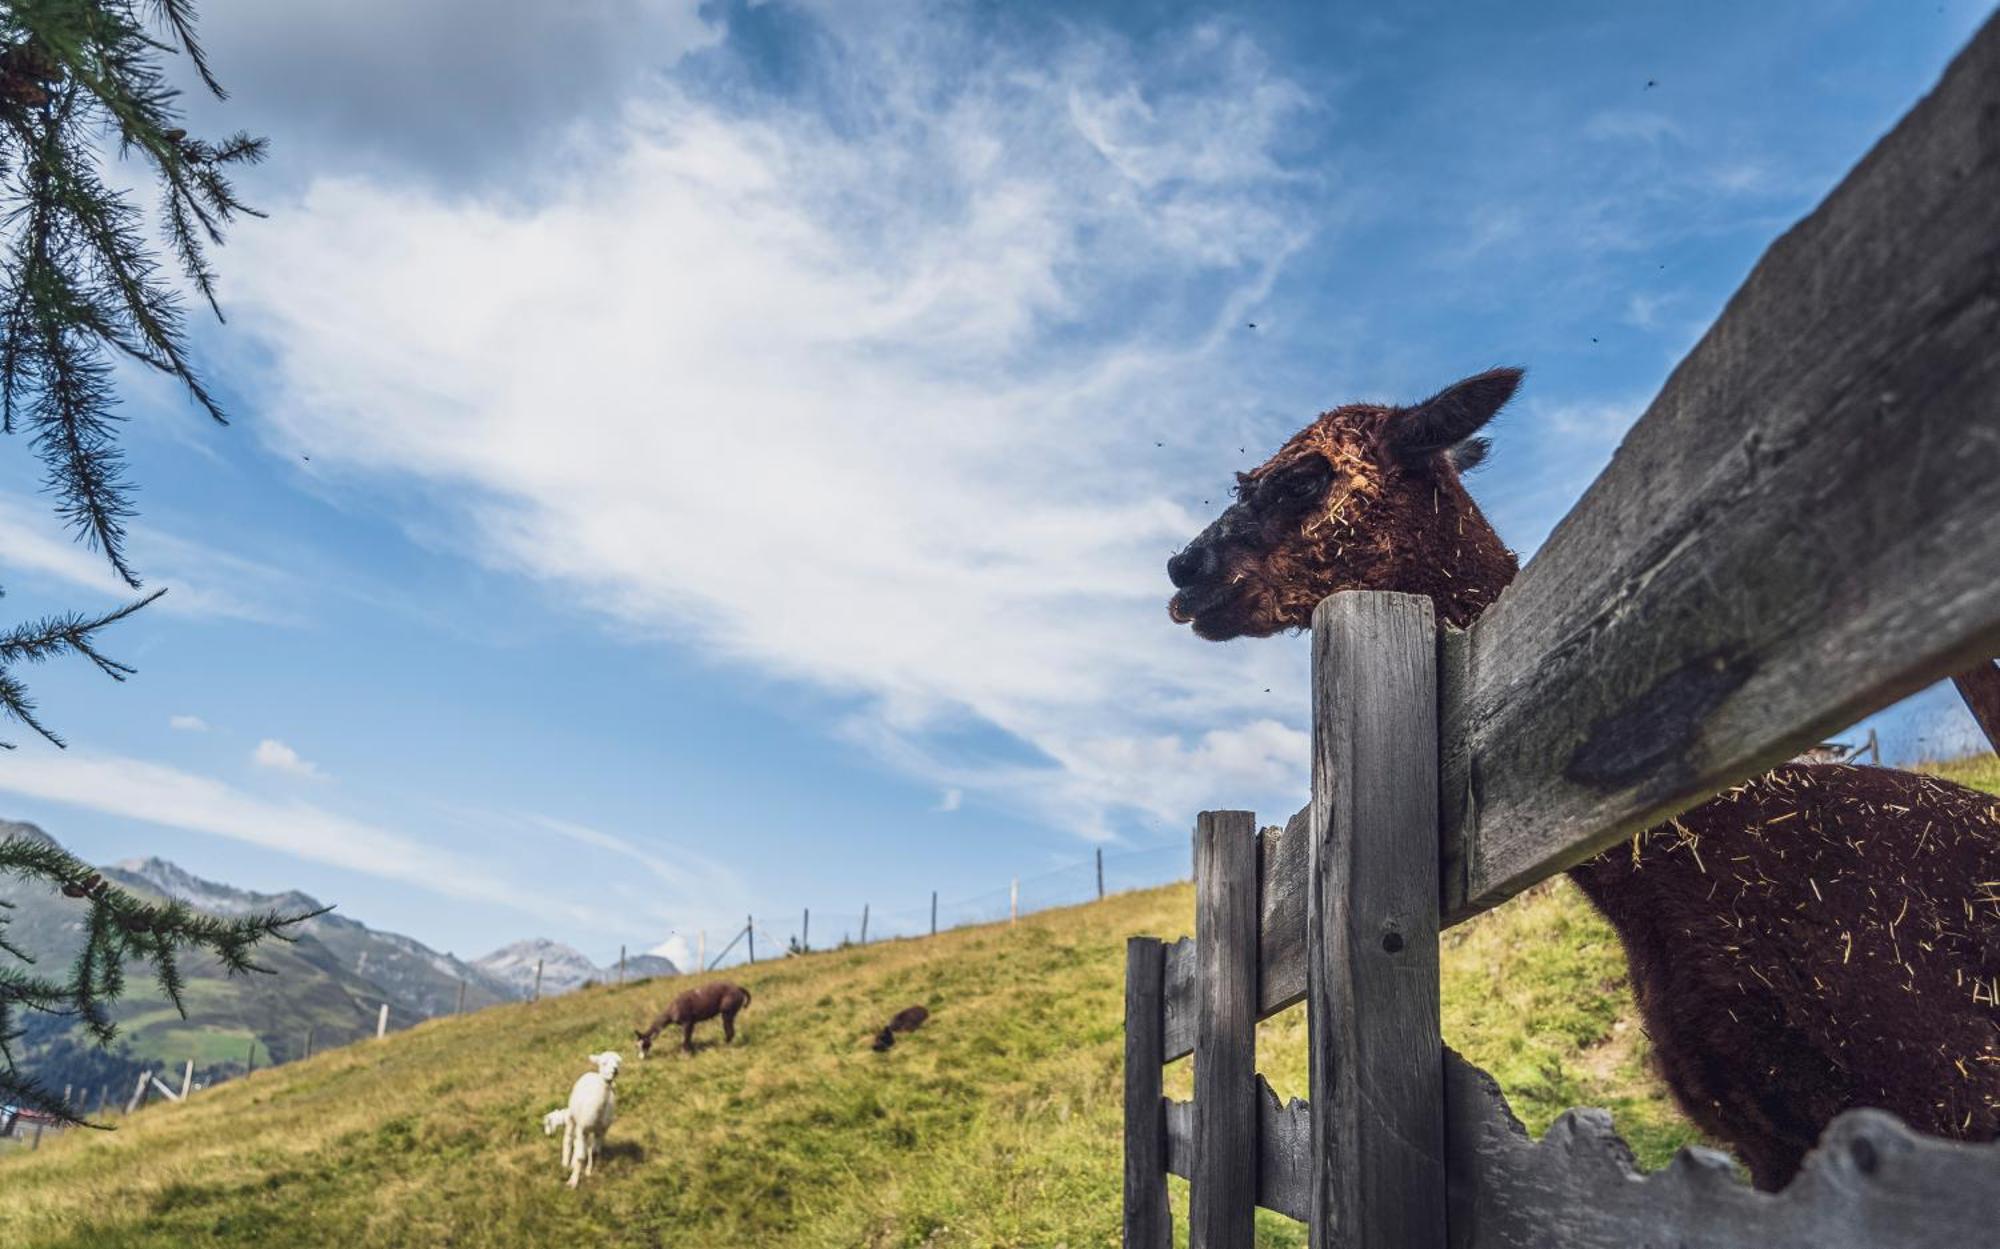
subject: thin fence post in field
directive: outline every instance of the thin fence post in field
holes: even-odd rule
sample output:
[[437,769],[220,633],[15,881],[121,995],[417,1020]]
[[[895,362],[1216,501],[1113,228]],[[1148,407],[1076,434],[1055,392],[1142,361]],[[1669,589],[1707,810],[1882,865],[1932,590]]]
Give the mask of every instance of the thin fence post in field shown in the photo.
[[1125,1010],[1123,1249],[1171,1249],[1172,1237],[1166,1173],[1163,1089],[1164,1041],[1164,947],[1157,937],[1128,938]]
[[1010,889],[1010,924],[1017,922],[1018,918],[1019,877],[1012,878]]
[[378,1014],[377,1026],[375,1034],[377,1039],[382,1039],[386,1033],[389,1011],[389,1007],[386,1002],[381,1004]]
[[626,946],[621,944],[617,973],[617,984],[622,987],[625,980],[626,966],[626,956],[627,950]]
[[1442,1059],[1438,972],[1440,826],[1438,808],[1437,639],[1431,602],[1422,596],[1346,591],[1320,602],[1313,619],[1313,786],[1307,919],[1312,1161],[1311,1246],[1323,1249],[1443,1249],[1446,1237]]
[[95,1112],[100,1117],[104,1115],[109,1097],[109,1084],[101,1084]]
[[754,930],[754,916],[746,916],[746,924],[745,933],[747,937],[747,948],[748,962],[754,965],[755,959]]
[[1190,1249],[1250,1249],[1254,1241],[1257,1147],[1255,1045],[1258,981],[1258,843],[1254,813],[1240,811],[1201,812],[1194,835],[1196,902],[1196,1027],[1194,1057],[1193,1154],[1190,1205]]
[[866,946],[869,917],[869,904],[865,903],[861,916],[859,944]]
[[246,1075],[253,1073],[255,1069],[256,1040],[254,1036],[250,1040],[246,1056]]
[[809,932],[810,912],[809,908],[803,908],[802,915],[802,923],[800,943],[801,952],[808,952],[810,948],[809,941]]
[[466,990],[466,981],[461,978],[458,983],[454,1015],[462,1014],[463,1010]]
[[535,970],[530,1002],[539,1002],[544,966],[544,959],[538,958]]
[[179,1095],[181,1100],[185,1101],[191,1090],[194,1061],[190,1057],[185,1064]]
[[308,1059],[312,1056],[314,1035],[315,1030],[313,1026],[309,1026],[305,1035],[304,1058]]
[[125,1111],[127,1115],[134,1113],[141,1104],[146,1094],[150,1075],[150,1071],[142,1070],[135,1085],[133,1093],[126,1106]]
[[934,889],[931,894],[930,917],[930,935],[934,936],[937,934],[938,894]]
[[1105,895],[1103,864],[1103,854],[1102,847],[1097,847],[1095,853],[1096,881],[1096,891],[1098,900],[1102,900]]
[[31,1142],[31,1150],[38,1150],[44,1128],[43,1120],[37,1119],[33,1136]]

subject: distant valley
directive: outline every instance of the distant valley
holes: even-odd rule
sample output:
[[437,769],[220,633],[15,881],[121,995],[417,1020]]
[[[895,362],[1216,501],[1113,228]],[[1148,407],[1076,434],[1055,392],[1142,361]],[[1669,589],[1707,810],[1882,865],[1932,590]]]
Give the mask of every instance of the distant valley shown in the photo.
[[[135,969],[126,995],[112,1011],[121,1035],[109,1051],[96,1046],[68,1019],[28,1014],[19,1052],[27,1071],[51,1087],[76,1086],[92,1108],[99,1093],[121,1085],[128,1092],[141,1069],[178,1068],[193,1058],[199,1081],[226,1078],[254,1065],[266,1067],[373,1034],[381,1005],[387,1004],[392,1031],[460,1009],[469,1010],[529,997],[541,962],[540,994],[552,997],[617,975],[567,945],[543,939],[521,941],[469,962],[333,911],[303,923],[294,942],[260,946],[258,961],[274,974],[230,977],[206,955],[186,961],[185,1020],[160,996],[150,975]],[[300,913],[321,905],[302,891],[265,895],[202,879],[161,858],[143,858],[99,868],[114,884],[146,897],[174,897],[211,914],[234,916],[273,910]],[[82,907],[53,888],[10,881],[0,887],[0,899],[11,903],[9,938],[46,968],[65,967],[81,946]],[[679,974],[670,960],[645,954],[626,960],[626,979]],[[55,840],[34,824],[0,820],[0,836]],[[0,952],[0,967],[15,961]]]

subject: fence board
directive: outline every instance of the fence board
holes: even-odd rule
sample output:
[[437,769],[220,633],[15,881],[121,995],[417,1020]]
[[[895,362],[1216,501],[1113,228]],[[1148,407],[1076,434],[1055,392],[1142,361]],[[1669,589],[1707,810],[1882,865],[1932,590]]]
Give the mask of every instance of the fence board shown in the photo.
[[[1309,1218],[1311,1194],[1311,1166],[1309,1104],[1297,1097],[1284,1105],[1261,1074],[1256,1081],[1258,1166],[1256,1184],[1256,1205],[1304,1222]],[[1166,1138],[1166,1172],[1186,1178],[1191,1174],[1193,1103],[1172,1101],[1165,1103]]]
[[1313,794],[1308,917],[1313,1248],[1323,1249],[1444,1249],[1444,1130],[1438,978],[1438,800],[1437,655],[1432,603],[1422,596],[1347,591],[1322,601],[1313,617]]
[[1620,1249],[1670,1245],[1678,1249],[1957,1249],[1992,1242],[2000,1217],[2000,1144],[1968,1145],[1913,1134],[1893,1116],[1876,1110],[1849,1111],[1834,1121],[1794,1182],[1780,1194],[1759,1193],[1739,1181],[1725,1156],[1705,1149],[1684,1150],[1666,1169],[1642,1177],[1603,1110],[1570,1110],[1537,1142],[1530,1140],[1489,1075],[1448,1053],[1445,1070],[1449,1109],[1450,1249]]
[[1993,750],[2000,753],[2000,663],[1988,660],[1954,676],[1954,684]]
[[1938,84],[1811,214],[1771,246],[1715,324],[1673,374],[1605,470],[1508,591],[1473,628],[1447,685],[1445,811],[1457,872],[1445,881],[1447,921],[1462,919],[1803,748],[1872,711],[2000,651],[2000,302],[2000,233],[1993,216],[2000,191],[2000,16],[1978,32]]
[[[1306,992],[1305,934],[1308,869],[1309,806],[1294,814],[1281,833],[1266,829],[1259,835],[1258,1019],[1264,1019],[1304,1000]],[[1184,940],[1167,949],[1165,1054],[1168,1062],[1193,1053],[1196,1006],[1193,944]]]
[[1137,937],[1127,940],[1124,1138],[1124,1249],[1171,1249],[1172,1236],[1165,1176],[1167,1166],[1162,1074],[1163,974],[1162,944],[1157,938]]
[[1197,914],[1195,943],[1200,1011],[1196,1024],[1193,1127],[1194,1153],[1190,1200],[1190,1249],[1253,1249],[1256,1194],[1256,1103],[1246,1095],[1255,1076],[1258,851],[1254,816],[1246,811],[1201,812],[1194,837]]

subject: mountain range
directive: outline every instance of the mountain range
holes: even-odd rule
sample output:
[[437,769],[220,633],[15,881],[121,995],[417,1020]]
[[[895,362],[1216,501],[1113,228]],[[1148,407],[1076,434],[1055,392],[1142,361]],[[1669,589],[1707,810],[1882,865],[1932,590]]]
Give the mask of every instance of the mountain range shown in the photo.
[[[186,960],[185,1020],[160,997],[150,975],[135,969],[126,995],[112,1010],[121,1035],[110,1051],[98,1047],[66,1018],[29,1014],[21,1053],[24,1069],[48,1086],[76,1085],[86,1095],[120,1084],[129,1090],[139,1071],[195,1061],[198,1078],[214,1079],[372,1035],[381,1005],[389,1006],[389,1028],[398,1030],[430,1017],[526,998],[534,991],[538,960],[541,996],[553,996],[618,976],[617,967],[601,968],[573,948],[544,938],[518,942],[470,962],[333,911],[299,924],[294,942],[266,942],[257,958],[273,975],[228,976],[215,960],[203,954]],[[229,917],[275,910],[290,913],[318,910],[321,903],[303,892],[259,893],[209,881],[158,857],[126,860],[98,870],[115,885],[147,898],[174,897],[204,912]],[[46,967],[66,967],[82,944],[82,907],[51,886],[9,883],[0,899],[14,905],[7,913],[9,939]],[[625,961],[626,980],[678,974],[670,960],[645,954]],[[0,820],[0,836],[55,840],[34,824]],[[15,961],[0,952],[0,967]]]

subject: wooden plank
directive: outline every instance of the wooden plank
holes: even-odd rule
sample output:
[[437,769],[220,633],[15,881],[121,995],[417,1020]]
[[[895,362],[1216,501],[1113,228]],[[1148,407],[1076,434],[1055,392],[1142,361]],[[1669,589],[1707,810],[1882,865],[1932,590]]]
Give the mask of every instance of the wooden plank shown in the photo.
[[1162,1069],[1164,1062],[1161,1041],[1163,1026],[1163,948],[1157,938],[1137,937],[1128,939],[1126,972],[1123,1245],[1128,1249],[1171,1249],[1172,1233],[1165,1176],[1167,1172]]
[[1194,835],[1198,1015],[1196,1021],[1193,1128],[1194,1152],[1190,1199],[1190,1249],[1253,1249],[1256,1194],[1256,1102],[1254,1098],[1257,961],[1257,844],[1254,814],[1240,811],[1201,812]]
[[[1307,870],[1310,806],[1294,814],[1281,833],[1268,828],[1259,834],[1258,1019],[1267,1018],[1304,1000],[1306,992],[1305,923],[1308,876]],[[1167,948],[1165,1055],[1169,1062],[1192,1053],[1194,1042],[1194,951],[1191,943],[1184,942]]]
[[1257,1079],[1258,1147],[1257,1204],[1302,1222],[1309,1222],[1312,1205],[1312,1164],[1310,1106],[1305,1100],[1295,1098],[1284,1105],[1261,1074]]
[[1422,596],[1346,591],[1321,602],[1313,616],[1313,793],[1308,916],[1312,1183],[1311,1243],[1315,1249],[1442,1249],[1445,1241],[1442,1082],[1438,972],[1438,804],[1437,655],[1432,604]]
[[1193,1103],[1189,1101],[1166,1100],[1163,1104],[1166,1138],[1166,1168],[1168,1173],[1190,1180],[1193,1173]]
[[1988,660],[1953,676],[1953,681],[1963,700],[1994,751],[2000,752],[2000,663]]
[[[1258,1138],[1257,1205],[1303,1222],[1309,1218],[1311,1194],[1311,1162],[1309,1104],[1301,1098],[1283,1104],[1261,1074],[1256,1079],[1257,1126]],[[1192,1138],[1193,1102],[1166,1101],[1166,1172],[1186,1178],[1191,1174],[1193,1149]]]
[[1448,919],[1455,922],[1796,753],[1868,713],[2000,651],[2000,308],[2000,237],[1993,211],[2000,195],[2000,17],[1993,18],[1954,61],[1941,81],[1809,216],[1776,241],[1630,433],[1607,468],[1515,582],[1472,628],[1446,693],[1447,833],[1465,841],[1446,886]]
[[1947,1142],[1913,1133],[1893,1116],[1877,1110],[1853,1110],[1835,1119],[1793,1183],[1780,1194],[1761,1193],[1738,1181],[1727,1157],[1707,1149],[1684,1149],[1666,1169],[1643,1176],[1603,1110],[1566,1111],[1538,1143],[1530,1140],[1487,1074],[1448,1053],[1445,1068],[1449,1125],[1449,1228],[1451,1249],[1632,1249],[1639,1246],[1672,1246],[1676,1249],[1956,1249],[1993,1243],[2000,1216],[2000,1145]]

